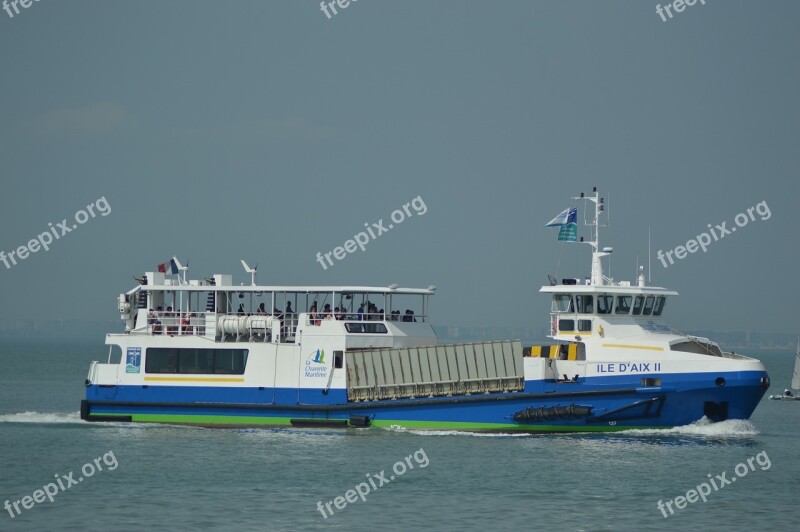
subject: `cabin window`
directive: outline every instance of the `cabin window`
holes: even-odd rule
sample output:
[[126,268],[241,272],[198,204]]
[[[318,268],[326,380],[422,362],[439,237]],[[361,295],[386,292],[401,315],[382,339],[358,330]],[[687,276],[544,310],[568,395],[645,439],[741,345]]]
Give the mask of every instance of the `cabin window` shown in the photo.
[[582,320],[578,320],[578,331],[581,332],[591,332],[592,328],[592,320],[588,320],[584,319]]
[[644,302],[644,297],[642,296],[637,296],[634,301],[633,312],[634,315],[640,315],[641,313]]
[[610,314],[612,310],[613,302],[613,296],[607,295],[602,295],[597,297],[597,310],[598,314]]
[[381,334],[388,333],[386,326],[382,323],[356,322],[348,322],[344,324],[347,332],[352,333]]
[[630,313],[632,298],[631,296],[618,296],[615,311],[616,314],[628,314]]
[[652,296],[648,296],[645,301],[644,308],[642,314],[645,315],[650,315],[652,312],[655,298]]
[[552,312],[563,313],[573,313],[574,309],[571,295],[563,294],[556,294],[553,298],[551,309]]
[[148,348],[146,352],[145,373],[152,373],[215,374],[225,374],[244,375],[248,353],[247,349],[205,349],[183,348]]
[[575,297],[578,313],[589,314],[593,313],[593,296],[589,295],[579,295]]
[[575,321],[571,319],[561,319],[558,324],[560,332],[573,332],[575,329]]
[[665,303],[666,297],[662,296],[659,296],[656,300],[654,308],[652,314],[654,316],[659,316],[662,314]]

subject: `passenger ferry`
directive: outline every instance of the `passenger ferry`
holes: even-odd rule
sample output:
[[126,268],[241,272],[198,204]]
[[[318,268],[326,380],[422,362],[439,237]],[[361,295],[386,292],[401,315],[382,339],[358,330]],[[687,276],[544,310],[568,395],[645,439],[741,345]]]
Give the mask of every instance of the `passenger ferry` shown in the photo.
[[523,346],[519,340],[439,344],[428,316],[434,289],[366,286],[258,286],[255,271],[242,261],[251,278],[250,285],[234,285],[231,275],[216,274],[206,279],[186,280],[187,268],[177,264],[180,273],[171,279],[164,272],[146,272],[135,288],[119,296],[118,307],[126,332],[107,335],[108,361],[90,363],[80,418],[90,421],[153,422],[218,427],[400,427],[409,429],[514,432],[610,431],[638,428],[664,428],[689,424],[704,417],[714,421],[749,418],[770,384],[761,361],[723,350],[713,340],[677,333],[663,321],[668,300],[678,293],[646,284],[642,267],[636,283],[615,281],[603,275],[601,259],[613,250],[599,247],[599,230],[604,201],[596,191],[578,198],[593,203],[591,270],[590,278],[554,280],[539,290],[552,298],[549,345]]

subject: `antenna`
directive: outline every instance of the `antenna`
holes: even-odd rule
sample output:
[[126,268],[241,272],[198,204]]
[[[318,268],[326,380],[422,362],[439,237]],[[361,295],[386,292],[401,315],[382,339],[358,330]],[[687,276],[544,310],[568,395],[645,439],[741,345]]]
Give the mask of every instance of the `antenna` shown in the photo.
[[243,267],[246,272],[251,274],[251,284],[252,286],[256,286],[256,274],[258,266],[258,264],[256,264],[255,268],[250,268],[248,264],[247,264],[242,258],[241,263]]
[[652,260],[653,255],[650,251],[650,227],[648,224],[647,229],[647,284],[653,284],[653,278],[651,277],[653,274],[653,269],[650,265],[650,261]]

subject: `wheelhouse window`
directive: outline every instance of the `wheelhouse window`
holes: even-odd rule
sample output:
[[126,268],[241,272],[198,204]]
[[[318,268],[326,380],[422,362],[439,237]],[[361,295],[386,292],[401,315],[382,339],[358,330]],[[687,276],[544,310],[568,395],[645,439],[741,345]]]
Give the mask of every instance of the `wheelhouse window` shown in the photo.
[[589,314],[593,313],[593,296],[589,295],[577,295],[575,298],[576,305],[578,313]]
[[653,309],[654,303],[655,298],[652,296],[648,296],[645,301],[644,308],[642,314],[645,315],[651,315]]
[[558,324],[559,328],[559,332],[571,332],[575,331],[575,321],[571,319],[561,319]]
[[205,349],[183,348],[148,348],[146,352],[145,373],[152,373],[215,374],[224,374],[243,375],[245,370],[249,350],[243,349]]
[[642,296],[636,296],[635,301],[634,299],[633,314],[636,315],[640,315],[642,311],[642,309],[644,302],[644,297]]
[[382,323],[356,322],[348,322],[344,324],[348,333],[382,334],[386,333],[388,332],[386,326]]
[[571,295],[563,294],[555,294],[552,301],[551,310],[552,312],[561,313],[574,313],[574,309]]
[[591,320],[581,319],[583,320],[578,320],[578,331],[581,332],[591,332],[592,328],[592,320]]
[[664,296],[660,296],[656,298],[655,305],[653,309],[652,316],[660,316],[662,313],[664,308],[666,297]]
[[615,310],[615,314],[629,314],[631,309],[632,296],[618,296]]
[[613,302],[613,296],[607,295],[600,295],[597,299],[597,314],[610,314],[612,310]]

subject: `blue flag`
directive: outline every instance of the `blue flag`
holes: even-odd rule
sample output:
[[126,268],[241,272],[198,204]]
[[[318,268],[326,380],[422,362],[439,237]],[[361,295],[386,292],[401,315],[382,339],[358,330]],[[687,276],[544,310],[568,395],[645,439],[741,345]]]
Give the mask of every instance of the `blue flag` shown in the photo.
[[577,209],[569,207],[562,212],[552,220],[546,224],[546,227],[551,227],[558,226],[560,229],[558,237],[559,241],[577,242]]

